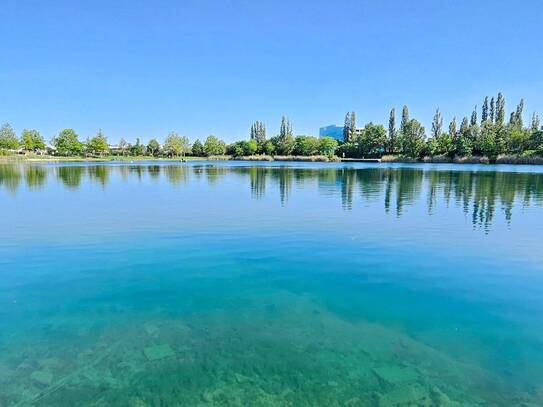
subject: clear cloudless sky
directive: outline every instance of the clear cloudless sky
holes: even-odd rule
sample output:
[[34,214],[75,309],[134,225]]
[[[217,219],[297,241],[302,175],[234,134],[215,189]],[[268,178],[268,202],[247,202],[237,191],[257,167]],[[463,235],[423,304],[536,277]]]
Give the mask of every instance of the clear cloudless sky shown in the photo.
[[282,113],[291,119],[295,134],[318,134],[319,126],[342,123],[346,110],[356,110],[359,124],[371,121],[387,124],[389,108],[409,105],[411,116],[422,121],[428,128],[436,106],[442,110],[445,120],[469,114],[476,104],[480,106],[484,96],[503,91],[509,111],[524,96],[526,105],[526,121],[534,110],[543,113],[543,2],[539,0],[508,1],[500,0],[469,0],[249,1],[166,0],[156,1],[62,1],[1,0],[0,8],[0,122],[10,122],[19,134],[23,128],[37,128],[48,140],[62,128],[73,127],[83,139],[94,134],[100,127],[113,143],[121,137],[133,142],[137,136],[146,141],[153,137],[162,140],[172,129],[194,140],[214,134],[228,141],[247,137],[252,120],[265,120],[269,135],[276,134]]

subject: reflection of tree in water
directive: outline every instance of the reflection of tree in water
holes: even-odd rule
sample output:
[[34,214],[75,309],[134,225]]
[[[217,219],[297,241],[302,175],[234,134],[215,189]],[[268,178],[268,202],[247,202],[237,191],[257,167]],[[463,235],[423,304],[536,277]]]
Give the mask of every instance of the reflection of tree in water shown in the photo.
[[105,187],[108,181],[109,177],[109,172],[112,167],[101,165],[96,165],[94,166],[90,166],[86,169],[88,169],[88,173],[89,179],[97,182]]
[[172,185],[186,184],[189,180],[189,172],[186,166],[173,165],[169,165],[164,167],[164,172],[167,179]]
[[45,183],[47,179],[47,173],[46,169],[40,166],[34,165],[25,166],[24,172],[25,182],[29,189],[37,188],[42,187]]
[[228,170],[227,168],[213,165],[209,165],[205,167],[205,173],[207,180],[209,184],[215,184],[227,174]]
[[497,211],[503,211],[506,221],[510,223],[514,203],[528,207],[532,205],[543,205],[543,174],[482,171],[424,171],[418,168],[387,168],[379,167],[359,169],[349,168],[302,168],[262,166],[228,167],[213,165],[122,165],[118,166],[102,165],[79,166],[65,165],[54,167],[36,165],[2,164],[0,168],[0,187],[16,194],[23,178],[28,189],[38,188],[46,183],[49,172],[54,172],[56,179],[69,189],[78,189],[84,176],[106,187],[111,173],[118,172],[123,180],[142,179],[146,172],[153,181],[163,177],[174,186],[188,183],[192,177],[203,180],[212,185],[229,174],[235,174],[249,181],[252,198],[259,199],[264,196],[267,188],[277,188],[281,204],[286,205],[294,184],[297,189],[317,187],[322,196],[340,196],[342,208],[352,210],[356,199],[362,203],[383,201],[385,212],[394,210],[398,216],[404,215],[405,207],[413,205],[422,198],[426,200],[428,213],[432,216],[441,201],[448,207],[452,204],[462,209],[474,225],[488,231]]
[[72,189],[78,189],[81,183],[82,178],[85,172],[85,167],[81,166],[61,166],[56,168],[56,173],[57,179],[61,181],[67,188]]
[[4,188],[8,191],[12,193],[16,192],[19,186],[22,177],[20,169],[16,165],[10,164],[0,164],[0,187]]
[[266,187],[266,169],[263,167],[251,167],[248,171],[249,173],[251,189],[251,193],[254,198],[258,199],[263,198]]
[[147,172],[149,176],[150,179],[154,181],[158,181],[160,179],[161,173],[161,166],[159,165],[148,165],[147,168]]

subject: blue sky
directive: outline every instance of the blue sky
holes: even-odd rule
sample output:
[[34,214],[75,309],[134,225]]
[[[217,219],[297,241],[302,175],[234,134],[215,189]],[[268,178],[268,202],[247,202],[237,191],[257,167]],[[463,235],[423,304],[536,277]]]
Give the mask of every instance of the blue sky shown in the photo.
[[3,0],[0,9],[0,122],[10,122],[19,133],[24,128],[37,128],[48,139],[67,126],[75,129],[84,139],[101,128],[113,143],[121,136],[132,142],[137,136],[146,141],[153,137],[162,140],[172,129],[193,139],[214,134],[228,141],[247,137],[251,121],[264,120],[270,136],[277,132],[282,113],[290,117],[296,134],[318,134],[318,126],[342,123],[345,111],[356,110],[360,124],[370,121],[387,123],[389,108],[408,104],[412,115],[428,127],[435,108],[440,106],[446,120],[468,114],[487,95],[504,92],[509,110],[524,96],[526,100],[526,120],[533,110],[543,112],[543,4],[540,0],[510,1],[276,1],[96,1],[88,2]]

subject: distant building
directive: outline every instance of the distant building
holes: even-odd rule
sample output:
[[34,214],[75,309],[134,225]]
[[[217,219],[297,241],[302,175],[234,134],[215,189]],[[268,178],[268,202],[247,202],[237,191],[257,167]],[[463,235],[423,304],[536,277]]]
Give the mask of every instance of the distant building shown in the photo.
[[329,125],[330,126],[321,127],[319,130],[319,137],[331,137],[339,141],[343,141],[343,126]]
[[[319,137],[331,137],[339,141],[343,142],[344,140],[343,130],[344,128],[343,126],[331,125],[323,127],[322,126],[319,130]],[[358,128],[354,131],[356,135],[360,135],[363,129],[362,128]]]

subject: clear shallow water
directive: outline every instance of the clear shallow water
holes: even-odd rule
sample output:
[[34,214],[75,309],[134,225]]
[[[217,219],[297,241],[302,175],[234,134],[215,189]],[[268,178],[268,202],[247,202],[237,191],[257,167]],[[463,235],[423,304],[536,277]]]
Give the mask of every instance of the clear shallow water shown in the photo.
[[199,405],[341,405],[364,406],[405,405],[541,405],[543,401],[543,174],[538,167],[474,166],[298,164],[286,167],[277,164],[209,163],[171,164],[146,163],[93,165],[0,165],[0,405],[118,405],[141,406]]

